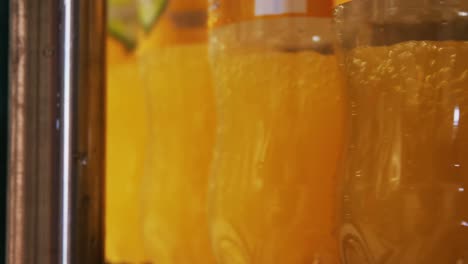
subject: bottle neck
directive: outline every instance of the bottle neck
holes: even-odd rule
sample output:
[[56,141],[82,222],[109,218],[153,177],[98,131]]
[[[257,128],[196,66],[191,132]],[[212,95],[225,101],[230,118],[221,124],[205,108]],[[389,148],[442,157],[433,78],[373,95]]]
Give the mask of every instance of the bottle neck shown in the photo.
[[261,18],[300,17],[322,17],[324,18],[332,16],[332,0],[239,0],[235,1],[229,0],[212,0],[210,5],[209,24],[210,27],[215,27],[223,25],[254,20]]
[[459,12],[468,9],[468,1],[462,0],[449,0],[445,1],[435,0],[365,0],[359,1],[361,11],[367,10],[367,15],[374,23],[397,23],[395,22],[412,24],[419,23],[432,22],[449,21],[455,19],[459,16]]
[[334,0],[334,5],[335,7],[346,3],[349,2],[353,1],[351,0]]
[[468,13],[466,12],[468,5],[468,1],[462,0],[449,0],[445,1],[435,0],[360,0],[358,1],[349,1],[340,5],[335,10],[335,24],[338,31],[339,40],[344,47],[350,48],[365,43],[369,45],[390,45],[402,42],[411,41],[434,41],[467,40],[468,38],[465,33],[468,26]]
[[144,40],[142,44],[144,50],[144,46],[149,46],[152,48],[156,46],[163,46],[180,45],[196,43],[202,43],[207,42],[208,37],[207,28],[207,12],[208,4],[207,0],[187,1],[175,0],[177,1],[169,1],[167,6],[159,18],[155,23],[151,31],[147,35],[143,37]]

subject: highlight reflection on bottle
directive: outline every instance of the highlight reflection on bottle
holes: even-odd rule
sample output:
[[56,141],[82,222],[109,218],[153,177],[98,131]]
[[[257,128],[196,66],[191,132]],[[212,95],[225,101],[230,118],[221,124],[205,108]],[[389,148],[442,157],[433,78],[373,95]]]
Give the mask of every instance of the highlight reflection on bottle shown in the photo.
[[146,175],[142,183],[143,220],[145,248],[152,262],[160,264],[186,263],[195,264],[205,264],[214,263],[210,247],[206,214],[206,194],[214,137],[214,101],[208,60],[206,15],[207,1],[201,0],[194,1],[172,0],[165,3],[161,10],[161,15],[156,21],[142,45],[142,69],[145,79],[149,112],[150,133],[149,156]]
[[211,31],[211,61],[215,83],[218,123],[212,181],[210,185],[210,224],[213,246],[218,263],[338,263],[337,241],[333,232],[335,227],[336,179],[337,166],[343,142],[343,94],[338,75],[338,68],[331,42],[332,36],[330,21],[331,1],[278,1],[282,5],[272,6],[271,1],[213,1],[210,15]]
[[[344,179],[344,206],[341,244],[344,264],[374,263],[379,264],[419,264],[464,263],[468,260],[468,211],[466,207],[468,200],[465,190],[468,182],[468,124],[467,120],[468,96],[468,40],[465,29],[467,25],[466,18],[458,16],[467,6],[466,1],[441,2],[413,1],[353,1],[337,7],[337,27],[342,36],[343,62],[348,82],[351,113],[351,133]],[[448,14],[443,20],[441,14]]]

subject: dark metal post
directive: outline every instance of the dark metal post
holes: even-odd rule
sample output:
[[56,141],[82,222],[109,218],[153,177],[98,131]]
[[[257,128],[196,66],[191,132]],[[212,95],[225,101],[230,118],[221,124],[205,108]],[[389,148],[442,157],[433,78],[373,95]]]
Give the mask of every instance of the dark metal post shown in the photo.
[[10,53],[10,127],[8,213],[8,242],[7,261],[12,264],[39,263],[103,263],[104,155],[104,141],[105,77],[104,73],[105,39],[105,0],[11,0]]

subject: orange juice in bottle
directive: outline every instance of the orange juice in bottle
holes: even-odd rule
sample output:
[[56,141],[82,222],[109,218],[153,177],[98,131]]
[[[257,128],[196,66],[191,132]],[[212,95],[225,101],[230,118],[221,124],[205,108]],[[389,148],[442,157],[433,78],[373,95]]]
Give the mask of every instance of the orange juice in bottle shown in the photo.
[[216,0],[211,2],[210,25],[211,64],[213,71],[217,105],[217,132],[212,181],[210,185],[210,224],[213,247],[218,263],[280,264],[289,263],[339,263],[337,243],[335,236],[337,192],[336,179],[337,167],[343,143],[343,124],[344,116],[343,93],[338,74],[338,68],[332,43],[331,15],[332,3],[326,0],[271,1],[263,0]]
[[342,222],[340,230],[341,253],[344,263],[353,264],[373,263],[378,264],[417,264],[468,263],[468,197],[466,188],[468,184],[468,38],[467,1],[384,0],[354,1],[341,2],[336,8],[336,23],[339,34],[343,66],[346,75],[350,114],[350,136],[346,158],[346,170],[342,178],[344,183]]
[[160,10],[160,17],[147,19],[142,9],[142,16],[149,26],[141,48],[141,67],[145,77],[145,86],[149,111],[150,140],[148,145],[149,155],[146,174],[142,184],[143,222],[145,247],[151,260],[155,263],[166,264],[178,263],[205,264],[214,263],[210,247],[207,220],[206,191],[214,138],[214,102],[208,58],[207,39],[207,0],[171,0],[161,1],[151,8]]
[[140,189],[139,184],[143,172],[147,125],[147,119],[144,104],[145,99],[138,72],[138,62],[135,50],[137,30],[137,18],[136,5],[131,1],[110,0],[108,4],[109,32],[107,43],[107,87],[106,181],[106,258],[111,263],[140,263],[144,261],[140,228],[141,218],[139,214]]

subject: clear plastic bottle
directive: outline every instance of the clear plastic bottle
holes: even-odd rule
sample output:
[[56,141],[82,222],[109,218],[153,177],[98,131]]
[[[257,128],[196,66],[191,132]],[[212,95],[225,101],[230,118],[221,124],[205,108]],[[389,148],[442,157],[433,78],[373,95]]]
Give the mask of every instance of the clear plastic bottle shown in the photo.
[[257,0],[216,0],[211,2],[210,24],[211,28],[210,53],[216,93],[217,111],[217,132],[212,182],[210,186],[210,223],[213,247],[218,263],[274,264],[295,263],[338,263],[337,241],[334,233],[336,222],[336,179],[337,165],[343,142],[343,123],[344,109],[337,65],[332,44],[331,16],[332,2],[325,0],[273,1]]
[[[145,12],[154,8],[159,11],[157,16],[145,21],[149,21],[146,35],[141,42],[141,69],[144,76],[149,117],[149,135],[147,171],[142,182],[142,196],[144,240],[145,248],[152,262],[160,264],[206,264],[215,263],[211,251],[207,221],[207,205],[206,196],[214,139],[215,109],[208,58],[207,0],[166,0],[162,1],[142,1],[143,5],[142,15],[145,19]],[[160,4],[145,7],[146,2]]]
[[144,172],[145,156],[145,150],[147,142],[147,111],[144,103],[145,95],[140,76],[136,48],[136,41],[138,30],[137,5],[131,0],[120,1],[108,0],[107,72],[106,133],[106,221],[106,251],[106,260],[110,263],[140,263],[145,261],[142,243],[142,231],[137,227],[141,224],[140,205],[140,182]]
[[349,130],[350,135],[343,179],[343,206],[340,244],[343,264],[419,264],[464,263],[468,262],[468,198],[467,194],[468,170],[468,2],[455,0],[448,1],[416,0],[355,0],[340,4],[335,8],[336,24],[342,55],[341,59],[348,87],[350,122]]

